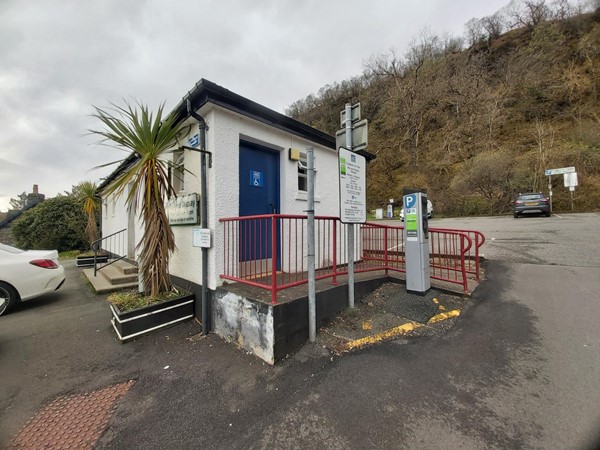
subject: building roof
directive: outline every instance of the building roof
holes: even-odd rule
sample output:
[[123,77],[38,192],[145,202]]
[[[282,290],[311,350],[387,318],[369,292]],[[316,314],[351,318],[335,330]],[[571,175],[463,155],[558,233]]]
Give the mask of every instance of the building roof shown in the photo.
[[[190,100],[194,112],[207,103],[212,103],[271,126],[288,132],[331,149],[335,149],[335,137],[309,126],[248,99],[205,79],[200,79],[192,90],[188,92],[171,113],[177,115],[180,121],[186,120],[189,116],[187,108],[187,101]],[[132,153],[124,160],[120,164],[98,187],[99,192],[116,179],[119,174],[138,159],[138,155]]]
[[188,117],[187,108],[187,100],[191,100],[192,108],[195,112],[205,104],[210,102],[276,128],[278,128],[309,140],[325,147],[335,149],[335,137],[307,125],[259,104],[222,87],[206,79],[201,79],[195,86],[181,101],[175,108],[173,112],[177,114],[184,119]]

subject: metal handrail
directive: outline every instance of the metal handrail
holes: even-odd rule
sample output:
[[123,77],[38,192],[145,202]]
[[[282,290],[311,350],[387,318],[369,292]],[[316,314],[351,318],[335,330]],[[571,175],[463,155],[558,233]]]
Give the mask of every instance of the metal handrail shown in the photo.
[[[251,216],[221,218],[224,234],[223,271],[220,278],[253,286],[270,291],[272,304],[277,303],[277,291],[307,283],[307,274],[303,264],[306,254],[304,238],[304,222],[308,219],[305,215],[266,214]],[[450,283],[461,285],[467,294],[468,288],[467,273],[479,280],[479,249],[485,241],[483,234],[473,230],[456,230],[441,228],[430,228],[430,256],[431,278]],[[358,246],[358,258],[355,272],[388,271],[405,272],[405,256],[403,234],[404,227],[366,222],[356,232],[355,238]],[[348,231],[336,216],[316,216],[317,246],[316,250],[317,270],[316,279],[331,278],[336,285],[338,276],[347,274],[345,246]]]
[[[94,252],[94,276],[97,276],[97,271],[120,260],[125,258],[127,254],[120,255],[113,250],[119,251],[121,253],[127,253],[121,248],[114,248],[110,245],[111,249],[104,249],[102,243],[104,242],[108,242],[112,245],[112,238],[118,237],[119,241],[120,247],[122,247],[124,240],[124,233],[128,230],[126,228],[109,235],[96,240],[97,241],[92,242],[91,246]],[[99,268],[98,265],[98,252],[102,249],[106,250],[109,257],[113,255],[118,256],[115,258],[111,258],[111,260]]]

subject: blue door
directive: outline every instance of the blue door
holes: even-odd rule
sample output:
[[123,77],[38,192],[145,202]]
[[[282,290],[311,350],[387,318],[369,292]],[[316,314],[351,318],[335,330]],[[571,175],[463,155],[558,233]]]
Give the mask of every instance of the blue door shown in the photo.
[[[239,216],[259,215],[279,213],[280,209],[280,193],[279,152],[272,151],[253,144],[240,142],[239,169]],[[272,223],[270,218],[258,220],[242,221],[240,228],[240,261],[268,259],[272,257]],[[280,248],[279,233],[277,233],[277,248]],[[280,261],[277,257],[277,268],[280,269]]]

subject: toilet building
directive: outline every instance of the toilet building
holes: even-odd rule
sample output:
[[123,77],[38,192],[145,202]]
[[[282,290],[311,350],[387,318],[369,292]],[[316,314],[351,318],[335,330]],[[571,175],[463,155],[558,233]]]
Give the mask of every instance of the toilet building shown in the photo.
[[[250,268],[257,274],[267,269],[270,259],[276,255],[278,271],[304,270],[306,252],[286,252],[286,242],[299,239],[291,228],[286,233],[273,237],[268,221],[248,225],[238,224],[236,231],[237,249],[231,249],[231,231],[222,219],[275,214],[306,216],[307,195],[306,148],[313,147],[315,157],[315,214],[323,216],[339,216],[338,161],[334,137],[306,125],[232,92],[210,81],[201,79],[173,110],[180,120],[190,125],[190,132],[183,144],[165,157],[172,158],[171,179],[178,197],[171,199],[167,208],[177,247],[170,260],[170,273],[174,281],[199,295],[202,283],[202,245],[207,249],[207,285],[211,293],[224,283],[223,273],[241,273]],[[126,209],[124,195],[119,198],[102,193],[123,169],[135,162],[136,156],[131,154],[99,187],[102,203],[102,236],[123,231],[127,259],[136,260],[139,253],[137,246],[143,231],[138,212]],[[206,150],[206,227],[201,227],[201,146]],[[201,120],[207,125],[204,129]]]

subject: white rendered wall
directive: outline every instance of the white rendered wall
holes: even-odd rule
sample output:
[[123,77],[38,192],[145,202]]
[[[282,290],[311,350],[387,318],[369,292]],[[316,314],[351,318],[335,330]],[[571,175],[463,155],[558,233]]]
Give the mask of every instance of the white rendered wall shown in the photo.
[[[339,216],[339,191],[337,171],[337,155],[335,151],[315,144],[286,132],[214,105],[208,103],[199,112],[207,123],[206,147],[213,155],[213,166],[208,170],[208,226],[212,231],[212,247],[209,251],[209,265],[208,270],[209,288],[214,289],[223,283],[219,276],[224,270],[223,263],[224,241],[223,225],[217,219],[227,217],[237,217],[239,213],[239,151],[240,141],[252,142],[280,152],[280,210],[282,214],[306,214],[306,196],[298,192],[297,183],[297,162],[288,160],[288,148],[296,148],[305,153],[307,147],[313,146],[315,150],[315,164],[318,171],[316,178],[316,193],[315,214],[320,215]],[[173,226],[176,239],[177,250],[171,258],[170,273],[201,285],[201,249],[192,247],[192,230],[195,226]],[[185,167],[195,175],[186,174],[185,193],[200,193],[200,157],[198,153],[186,151]],[[189,136],[198,133],[198,126],[194,124]]]
[[[128,208],[126,204],[126,200],[128,193],[127,189],[122,195],[118,196],[114,194],[109,195],[101,194],[102,206],[102,219],[101,223],[102,237],[106,237],[112,234],[128,228],[129,220],[129,215]],[[139,254],[137,246],[143,235],[143,224],[139,217],[139,208],[134,211],[135,219],[135,229],[134,236],[135,242],[134,244],[136,248],[135,253],[136,261]],[[124,239],[127,239],[127,232]],[[125,245],[125,250],[127,249],[127,245]]]

